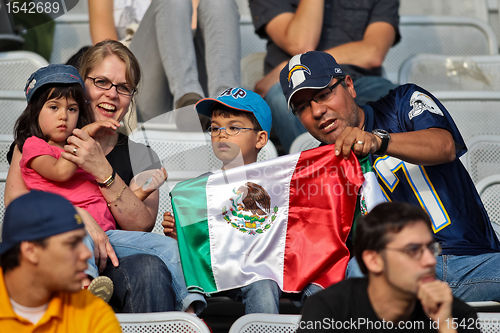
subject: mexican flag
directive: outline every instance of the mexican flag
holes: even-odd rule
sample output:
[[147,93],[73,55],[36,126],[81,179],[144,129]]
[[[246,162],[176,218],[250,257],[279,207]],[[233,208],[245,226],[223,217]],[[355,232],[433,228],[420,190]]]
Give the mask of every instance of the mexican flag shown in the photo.
[[370,211],[377,205],[383,202],[389,201],[389,199],[382,190],[377,180],[377,177],[373,169],[369,156],[365,156],[359,160],[361,167],[365,180],[361,188],[360,193],[360,214],[365,215]]
[[359,190],[364,180],[358,160],[352,154],[348,160],[335,156],[333,144],[302,152],[228,170],[205,175],[177,184],[171,192],[173,210],[176,221],[178,240],[183,270],[188,288],[209,294],[220,291],[241,287],[262,279],[273,279],[284,292],[299,292],[310,282],[326,287],[343,279],[349,256],[345,243],[351,228]]

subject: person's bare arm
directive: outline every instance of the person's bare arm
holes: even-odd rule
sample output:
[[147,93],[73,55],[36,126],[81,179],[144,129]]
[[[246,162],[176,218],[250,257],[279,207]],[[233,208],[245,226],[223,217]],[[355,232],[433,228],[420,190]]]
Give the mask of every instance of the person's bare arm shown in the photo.
[[279,80],[279,76],[282,69],[288,62],[284,61],[277,66],[271,71],[267,74],[255,84],[254,91],[263,97],[265,97],[273,85],[277,83]]
[[[266,33],[274,43],[290,55],[300,54],[311,50],[315,50],[319,42],[323,22],[324,0],[301,0],[295,13],[289,12],[279,14],[267,23],[265,29]],[[273,70],[268,73],[260,80],[255,84],[254,91],[265,97],[272,86],[279,81],[279,74],[282,68],[286,65],[287,61],[285,61],[276,66]]]
[[11,164],[9,168],[6,181],[6,185],[4,195],[4,202],[5,208],[13,200],[18,197],[29,192],[29,190],[26,186],[22,177],[21,171],[19,163],[22,157],[21,153],[16,145],[15,146],[12,159]]
[[[151,231],[154,226],[158,209],[159,195],[157,190],[151,193],[143,202],[136,196],[117,174],[115,180],[110,187],[100,187],[101,191],[107,202],[111,202],[110,208],[115,219],[122,229],[127,230]],[[99,143],[86,133],[80,129],[75,129],[72,136],[68,137],[68,144],[64,148],[63,156],[94,176],[97,181],[101,182],[108,178],[113,172],[113,167],[109,164]],[[77,156],[71,154],[72,150],[74,146],[78,147],[78,152]]]
[[[368,25],[362,40],[347,43],[324,50],[334,56],[337,62],[341,64],[350,64],[369,69],[382,66],[384,60],[387,53],[395,41],[396,36],[396,32],[393,26],[386,22],[375,22]],[[312,25],[307,24],[307,29],[301,29],[304,30],[302,38],[294,39],[294,35],[290,35],[288,30],[293,31],[292,27],[298,27],[302,24],[297,13],[284,13],[277,16],[266,25],[266,32],[275,43],[289,54],[293,55],[306,52],[311,50],[315,50],[321,33],[321,26],[318,33],[315,20]],[[281,70],[288,62],[282,62],[255,84],[254,90],[262,96],[265,96],[274,84],[279,81],[279,74]],[[304,1],[301,1],[301,6]]]
[[47,179],[58,182],[63,182],[69,180],[74,174],[78,165],[61,157],[58,159],[52,156],[48,155],[41,155],[31,159],[28,166],[37,172],[38,174]]
[[[455,144],[452,136],[450,132],[444,129],[438,128],[430,128],[428,129],[399,133],[390,133],[391,138],[387,148],[386,154],[414,164],[425,165],[434,165],[446,163],[453,161],[456,157]],[[336,140],[335,145],[336,155],[341,155],[345,158],[349,157],[351,148],[357,156],[364,156],[369,153],[373,153],[379,149],[381,144],[381,139],[373,134],[369,132],[364,131],[357,127],[347,127]],[[358,145],[358,141],[364,143]]]
[[341,64],[349,64],[368,69],[375,68],[382,66],[383,62],[388,51],[394,43],[396,36],[396,32],[393,26],[386,22],[375,22],[368,25],[362,40],[346,43],[329,49],[325,51],[333,55],[337,62]]
[[200,0],[192,0],[192,11],[191,28],[192,30],[196,30],[197,28],[197,12]]
[[[271,20],[266,26],[266,32],[273,42],[291,56],[313,50],[317,47],[321,34],[323,18],[323,0],[302,0],[299,5],[295,13],[282,13]],[[394,28],[390,23],[380,21],[369,24],[364,32],[363,39],[358,41],[354,41],[333,47],[324,51],[333,55],[339,64],[351,64],[370,69],[381,66],[389,49],[394,43],[396,36],[396,32]]]
[[113,5],[113,0],[88,0],[89,22],[90,33],[92,42],[94,44],[107,39],[118,40],[117,32],[116,31],[113,13],[114,8]]
[[113,119],[108,119],[110,120],[100,120],[86,125],[81,129],[84,131],[90,136],[94,138],[95,140],[96,136],[107,136],[107,131],[111,131],[114,132],[120,127],[120,123],[117,121]]
[[301,0],[295,13],[288,12],[279,14],[268,22],[265,28],[266,33],[273,42],[287,53],[293,55],[306,52],[311,50],[315,50],[319,42],[320,37],[323,24],[324,0]]

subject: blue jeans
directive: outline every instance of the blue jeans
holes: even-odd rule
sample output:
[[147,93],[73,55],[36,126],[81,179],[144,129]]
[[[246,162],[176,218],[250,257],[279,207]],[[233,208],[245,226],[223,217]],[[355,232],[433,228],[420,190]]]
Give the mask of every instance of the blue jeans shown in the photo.
[[241,300],[245,307],[245,314],[254,313],[262,313],[279,314],[279,299],[281,295],[281,291],[276,282],[272,280],[260,280],[243,287],[222,292],[215,295],[224,295],[239,301]]
[[[306,131],[298,118],[294,116],[288,108],[287,103],[281,88],[280,83],[277,83],[271,87],[268,93],[264,98],[270,107],[272,112],[272,126],[273,130],[277,135],[283,147],[287,153],[291,145],[295,138]],[[384,78],[376,76],[365,76],[354,79],[354,85],[357,95],[355,100],[358,105],[363,105],[370,101],[375,101],[384,96],[392,89],[398,86]]]
[[[236,299],[241,299],[241,300],[245,307],[245,314],[254,313],[264,313],[279,314],[279,299],[281,296],[282,292],[275,281],[271,280],[261,280],[243,287],[225,292],[224,294]],[[313,284],[309,284],[304,288],[300,304],[298,306],[302,306],[306,298],[323,289],[323,288]]]
[[449,284],[452,289],[454,295],[467,302],[476,301],[500,301],[500,253],[483,253],[485,254],[466,256],[444,255],[437,257],[436,274],[438,279],[445,281]]
[[114,290],[113,295],[109,303],[115,312],[124,313],[143,313],[173,311],[175,310],[175,296],[172,287],[172,277],[166,266],[158,257],[144,254],[138,254],[125,257],[120,259],[120,265],[116,268],[109,262],[102,274],[111,278],[114,284]]
[[346,269],[345,278],[347,279],[352,278],[365,277],[365,276],[362,272],[356,259],[357,258],[353,256],[349,261]]
[[245,314],[254,313],[270,313],[279,314],[279,300],[281,292],[276,282],[272,280],[261,280],[240,288],[242,300],[245,307]]
[[[206,306],[206,302],[203,296],[197,293],[189,293],[186,286],[180,260],[177,243],[174,239],[159,234],[148,232],[117,230],[109,230],[106,233],[113,248],[116,254],[119,259],[125,257],[136,254],[147,254],[156,256],[160,258],[166,266],[172,277],[172,288],[176,297],[176,310],[181,311],[187,309],[191,302],[196,307],[195,310],[198,314]],[[98,269],[93,257],[88,260],[89,267],[86,272],[90,276],[94,277],[98,276]],[[92,239],[88,236],[84,239],[92,253],[94,248]]]
[[399,86],[384,78],[376,76],[363,76],[354,80],[354,86],[357,96],[355,100],[358,105],[364,105],[369,102],[376,101],[381,98],[388,94],[389,91]]

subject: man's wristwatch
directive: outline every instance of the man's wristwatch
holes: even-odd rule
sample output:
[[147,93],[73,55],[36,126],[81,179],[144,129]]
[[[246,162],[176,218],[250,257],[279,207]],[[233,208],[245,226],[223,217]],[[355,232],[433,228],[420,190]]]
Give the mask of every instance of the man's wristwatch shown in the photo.
[[372,133],[381,139],[381,144],[379,148],[376,152],[373,153],[376,155],[384,155],[386,152],[390,138],[390,134],[386,131],[381,129],[373,129]]

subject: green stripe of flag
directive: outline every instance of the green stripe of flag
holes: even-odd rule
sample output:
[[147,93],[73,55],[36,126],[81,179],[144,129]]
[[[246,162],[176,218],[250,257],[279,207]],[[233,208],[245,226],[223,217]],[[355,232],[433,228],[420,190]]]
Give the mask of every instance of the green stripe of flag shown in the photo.
[[373,172],[373,170],[372,166],[370,162],[369,155],[366,156],[358,159],[362,170],[363,174],[365,174],[369,172]]
[[356,229],[358,219],[362,216],[369,212],[373,207],[382,202],[386,201],[382,192],[378,184],[377,179],[372,166],[368,155],[359,159],[359,161],[365,180],[360,190],[358,201],[356,205],[354,220],[352,228],[353,236]]
[[202,292],[209,293],[217,290],[214,277],[212,272],[207,212],[206,185],[208,176],[203,176],[179,183],[178,183],[171,192],[173,213],[176,221],[177,234],[180,255],[187,287],[191,289],[203,289]]

